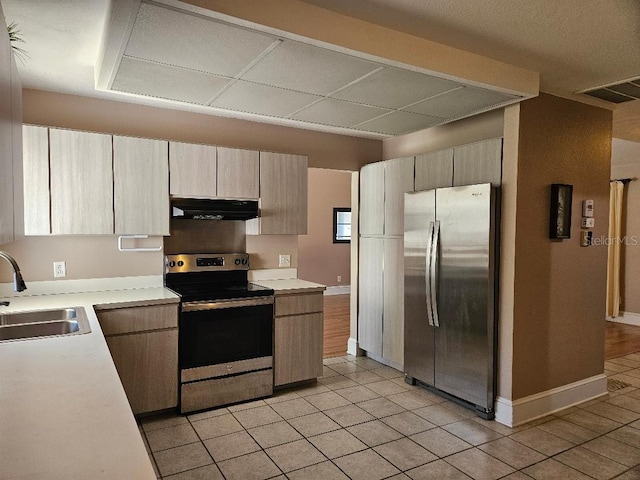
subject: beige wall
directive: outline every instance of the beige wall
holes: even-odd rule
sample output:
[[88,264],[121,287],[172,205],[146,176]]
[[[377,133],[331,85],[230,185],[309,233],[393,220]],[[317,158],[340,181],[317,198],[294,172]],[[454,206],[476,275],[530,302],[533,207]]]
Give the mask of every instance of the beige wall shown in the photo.
[[[299,278],[330,286],[350,284],[350,244],[333,244],[333,207],[351,207],[351,172],[313,168],[308,170],[308,235],[298,236],[298,274]],[[342,281],[336,280],[339,275]]]
[[[517,205],[515,241],[515,261],[513,329],[512,401],[603,373],[605,298],[607,251],[605,246],[579,247],[581,200],[592,198],[595,202],[595,220],[594,237],[599,238],[607,235],[612,113],[609,111],[544,94],[539,97],[521,103],[520,108],[517,168]],[[552,183],[573,184],[573,199],[571,239],[551,242],[548,237],[550,187]]]
[[309,156],[309,166],[345,170],[358,170],[361,165],[379,160],[382,154],[382,141],[360,138],[247,121],[164,108],[152,107],[116,101],[25,89],[23,95],[24,123],[126,135],[242,148],[283,153],[301,154]]
[[383,140],[383,160],[415,155],[455,146],[503,136],[503,108],[471,117],[447,124],[401,136],[393,137]]
[[640,314],[640,297],[638,293],[640,286],[640,242],[640,202],[640,152],[640,143],[622,140],[614,139],[612,149],[611,179],[631,178],[635,180],[625,186],[625,206],[623,234],[629,240],[622,244],[621,286],[622,298],[621,307],[622,311]]
[[[378,141],[265,124],[106,100],[25,89],[23,93],[24,123],[83,130],[199,143],[224,145],[234,147],[309,155],[309,166],[357,171],[361,165],[380,159],[382,152],[382,142]],[[67,261],[67,279],[148,275],[162,274],[162,252],[124,253],[117,251],[117,237],[74,236],[70,237],[26,237],[10,244],[2,245],[2,249],[15,255],[27,281],[54,280],[52,261]],[[291,254],[292,267],[298,267],[298,236],[247,236],[247,252],[252,254],[252,268],[277,268],[279,253]],[[11,270],[5,261],[0,266],[0,282],[11,282]],[[162,238],[149,239],[149,243],[162,244]]]
[[[2,250],[8,251],[18,262],[28,287],[30,281],[54,280],[53,271],[53,261],[66,261],[67,275],[65,279],[77,279],[130,276],[162,275],[163,264],[161,252],[119,252],[117,248],[117,236],[52,236],[50,237],[26,237],[11,243],[0,246]],[[0,283],[12,282],[11,269],[6,262],[0,262]],[[146,240],[137,242],[137,246],[162,246],[162,237],[153,237]]]

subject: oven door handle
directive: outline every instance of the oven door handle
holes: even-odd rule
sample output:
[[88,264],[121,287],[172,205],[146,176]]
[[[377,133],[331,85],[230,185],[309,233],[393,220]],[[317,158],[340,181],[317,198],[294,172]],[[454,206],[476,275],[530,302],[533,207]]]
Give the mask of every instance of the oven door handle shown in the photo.
[[226,309],[244,307],[248,307],[266,305],[272,305],[274,302],[273,297],[262,298],[239,300],[216,301],[194,302],[186,302],[182,303],[182,311],[185,312],[195,311],[212,310]]

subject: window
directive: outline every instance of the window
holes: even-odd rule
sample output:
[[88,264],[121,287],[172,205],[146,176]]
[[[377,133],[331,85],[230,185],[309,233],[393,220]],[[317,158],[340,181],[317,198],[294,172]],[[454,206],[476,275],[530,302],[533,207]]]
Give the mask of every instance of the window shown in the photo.
[[351,237],[351,208],[333,208],[333,243],[350,243]]

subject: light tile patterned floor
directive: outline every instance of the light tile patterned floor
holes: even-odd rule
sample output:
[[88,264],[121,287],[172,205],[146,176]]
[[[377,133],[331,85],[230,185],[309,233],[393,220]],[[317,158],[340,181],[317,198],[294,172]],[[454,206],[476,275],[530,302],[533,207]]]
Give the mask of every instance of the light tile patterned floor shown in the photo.
[[404,384],[402,373],[367,358],[350,356],[325,359],[324,376],[314,385],[280,392],[271,398],[187,416],[167,415],[142,419],[141,429],[159,478],[177,480],[216,479],[238,480],[293,479],[311,480],[351,479],[355,480],[400,479],[461,479],[492,480],[502,478],[513,480],[532,479],[640,479],[640,353],[606,361],[605,369],[610,378],[632,385],[598,399],[514,429],[476,417],[472,412],[423,389]]

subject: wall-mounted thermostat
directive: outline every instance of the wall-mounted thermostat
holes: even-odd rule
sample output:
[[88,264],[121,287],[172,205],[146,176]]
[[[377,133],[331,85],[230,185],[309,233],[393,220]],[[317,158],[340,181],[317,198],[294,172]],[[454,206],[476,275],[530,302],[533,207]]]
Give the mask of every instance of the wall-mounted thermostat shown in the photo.
[[594,201],[589,199],[590,200],[584,200],[582,203],[582,216],[585,217],[593,217],[594,205]]

